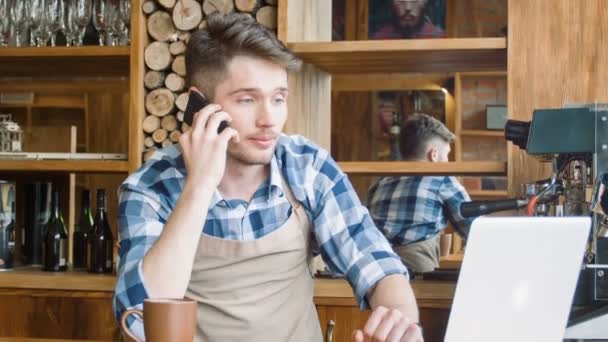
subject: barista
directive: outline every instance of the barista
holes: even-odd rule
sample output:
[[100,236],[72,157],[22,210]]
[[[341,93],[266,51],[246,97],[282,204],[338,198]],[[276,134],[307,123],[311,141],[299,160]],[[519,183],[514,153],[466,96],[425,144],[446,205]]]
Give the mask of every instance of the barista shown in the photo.
[[[212,103],[197,113],[191,129],[180,137],[179,145],[161,150],[121,185],[119,211],[120,255],[114,305],[117,318],[127,309],[141,306],[145,298],[192,298],[199,302],[197,338],[209,341],[323,341],[313,299],[313,281],[308,266],[313,250],[318,250],[332,271],[344,275],[352,286],[361,308],[371,307],[373,311],[365,326],[353,334],[354,341],[378,340],[422,341],[417,307],[405,268],[360,203],[348,179],[327,152],[301,136],[288,136],[280,133],[287,117],[288,72],[297,72],[301,62],[272,34],[247,16],[236,14],[217,14],[209,15],[206,29],[193,33],[186,51],[188,81],[193,90],[203,92]],[[141,323],[131,318],[131,329],[143,336]],[[221,121],[229,121],[229,127],[217,133]]]

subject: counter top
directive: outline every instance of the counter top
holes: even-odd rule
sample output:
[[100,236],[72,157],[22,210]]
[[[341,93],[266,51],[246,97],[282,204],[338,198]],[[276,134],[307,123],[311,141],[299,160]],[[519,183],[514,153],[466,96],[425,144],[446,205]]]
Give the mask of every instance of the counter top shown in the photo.
[[42,271],[39,267],[19,267],[12,270],[0,272],[0,288],[25,289],[65,290],[84,291],[92,291],[113,292],[116,280],[116,276],[111,274],[92,274],[85,271],[51,272]]
[[[413,280],[411,284],[419,306],[430,308],[450,308],[454,295],[456,286],[456,282],[440,281]],[[314,299],[316,304],[327,305],[350,306],[357,306],[351,287],[345,279],[323,279],[317,278],[315,281]]]
[[82,340],[62,339],[58,339],[36,338],[32,338],[10,337],[0,337],[0,342],[97,342],[94,340]]
[[[115,275],[95,274],[74,271],[64,272],[45,272],[37,268],[17,268],[17,269],[0,273],[0,288],[7,289],[31,289],[52,290],[85,291],[113,292],[116,279]],[[334,279],[316,278],[315,283],[315,299],[321,301],[330,298],[335,302],[350,306],[355,304],[353,292],[347,281],[343,279]],[[418,301],[439,301],[447,303],[452,301],[455,289],[455,283],[444,281],[431,281],[413,280],[412,285]]]

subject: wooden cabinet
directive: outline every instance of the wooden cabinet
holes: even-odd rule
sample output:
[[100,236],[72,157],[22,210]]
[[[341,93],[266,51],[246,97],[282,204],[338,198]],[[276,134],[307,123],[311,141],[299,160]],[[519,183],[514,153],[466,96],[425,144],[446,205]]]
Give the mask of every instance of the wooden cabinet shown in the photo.
[[[363,328],[371,312],[368,310],[360,311],[352,294],[349,284],[342,280],[317,279],[315,283],[315,296],[314,301],[316,306],[323,335],[327,339],[327,333],[329,326],[333,324],[333,341],[337,342],[350,341],[352,334],[354,330]],[[420,321],[424,331],[426,342],[443,341],[448,321],[451,304],[455,289],[455,283],[443,282],[413,281],[412,285],[418,304],[420,315]]]
[[[80,207],[80,189],[87,188],[93,192],[100,188],[106,188],[108,212],[115,239],[118,237],[116,215],[118,201],[116,189],[129,173],[141,166],[141,109],[143,105],[143,50],[145,30],[142,34],[140,0],[133,0],[131,22],[132,46],[32,47],[0,47],[0,93],[7,95],[18,93],[33,93],[34,102],[21,104],[0,103],[0,112],[9,112],[26,132],[38,126],[43,129],[24,137],[27,148],[29,139],[38,142],[25,152],[107,153],[124,154],[126,158],[118,160],[95,160],[79,159],[78,155],[73,155],[74,160],[64,159],[33,160],[29,159],[0,159],[0,179],[17,181],[17,200],[16,261],[20,261],[21,230],[24,212],[23,185],[32,181],[51,180],[62,192],[62,205],[70,242]],[[76,128],[71,142],[69,133],[72,126]],[[67,146],[58,143],[67,139]]]
[[[369,310],[362,311],[354,306],[332,303],[332,298],[324,300],[325,304],[318,304],[316,305],[320,323],[326,342],[329,341],[328,329],[333,325],[333,342],[348,341],[352,338],[352,334],[355,329],[361,329],[365,324],[371,313]],[[444,338],[449,316],[449,308],[430,308],[420,307],[420,318],[424,336],[426,342],[441,342]]]
[[[354,306],[346,306],[334,304],[331,304],[331,299],[327,299],[324,304],[316,304],[319,319],[325,340],[327,342],[331,339],[333,342],[344,341],[350,341],[353,332],[357,329],[362,329],[372,311],[362,311]],[[333,329],[333,333],[327,331]]]
[[3,320],[0,324],[0,340],[4,337],[22,337],[52,339],[75,339],[82,340],[119,341],[119,330],[112,312],[112,292],[61,290],[46,290],[36,289],[32,290],[0,289],[0,316]]
[[112,305],[112,300],[115,277],[111,275],[95,275],[84,272],[71,272],[66,274],[43,272],[33,269],[22,269],[4,273],[0,277],[0,324],[0,337],[14,337],[72,339],[110,341],[119,341],[119,329],[113,314]]

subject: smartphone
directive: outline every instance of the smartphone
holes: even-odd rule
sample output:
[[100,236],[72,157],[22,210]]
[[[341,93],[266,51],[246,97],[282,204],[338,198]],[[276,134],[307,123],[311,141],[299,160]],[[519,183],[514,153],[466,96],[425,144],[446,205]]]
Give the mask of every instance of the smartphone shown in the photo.
[[[192,126],[194,115],[199,111],[211,103],[200,93],[196,91],[189,91],[189,97],[186,108],[184,112],[184,122],[191,126]],[[220,123],[218,130],[218,135],[228,126],[228,122],[225,120]]]

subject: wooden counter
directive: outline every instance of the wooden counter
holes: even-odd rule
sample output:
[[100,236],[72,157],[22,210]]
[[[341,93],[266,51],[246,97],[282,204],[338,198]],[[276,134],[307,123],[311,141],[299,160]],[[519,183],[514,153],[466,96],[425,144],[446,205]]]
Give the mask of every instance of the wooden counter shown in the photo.
[[[456,285],[454,282],[436,281],[419,281],[415,280],[411,282],[419,306],[431,308],[443,308],[450,309],[454,294]],[[314,299],[316,304],[326,304],[348,306],[356,306],[356,301],[351,288],[347,281],[340,279],[315,279],[315,292]]]
[[17,338],[13,337],[7,338],[0,337],[0,342],[101,342],[101,340],[84,340],[64,339],[57,339],[35,338]]
[[[94,274],[79,271],[61,272],[44,272],[37,268],[18,268],[11,271],[0,273],[0,289],[27,290],[27,289],[73,291],[113,292],[116,280],[116,275]],[[451,302],[455,288],[455,284],[451,282],[427,281],[421,281],[413,280],[412,284],[417,300],[424,302],[435,302],[440,301]],[[332,279],[316,278],[315,283],[315,298],[331,298],[337,302],[355,302],[352,290],[349,284],[344,279]]]
[[[0,342],[7,341],[59,341],[63,338],[78,340],[118,340],[118,328],[112,312],[112,298],[116,279],[116,275],[100,275],[83,272],[68,272],[62,273],[44,272],[37,268],[19,268],[14,270],[0,273],[0,317],[11,317],[10,321],[0,322],[0,336],[23,336],[22,340],[11,338],[7,340],[0,338]],[[363,326],[370,314],[369,310],[360,311],[352,290],[346,279],[315,278],[314,299],[322,328],[325,332],[329,320],[335,322],[335,334],[334,341],[347,341],[353,329]],[[420,310],[420,319],[428,332],[426,341],[440,341],[443,337],[455,288],[455,283],[440,281],[419,281],[415,280],[411,282]]]
[[116,280],[116,276],[108,274],[92,274],[85,271],[51,272],[42,271],[39,267],[24,267],[0,273],[0,288],[27,289],[61,290],[80,291],[92,291],[113,292]]
[[[367,310],[360,311],[350,286],[344,279],[315,279],[315,295],[314,300],[324,336],[330,321],[334,323],[334,341],[349,341],[353,329],[359,329],[364,326],[371,312]],[[429,342],[436,341],[443,341],[456,285],[454,282],[434,281],[415,281],[411,282],[418,304],[421,322],[425,332],[425,341]]]

